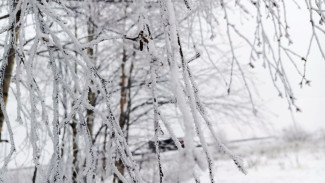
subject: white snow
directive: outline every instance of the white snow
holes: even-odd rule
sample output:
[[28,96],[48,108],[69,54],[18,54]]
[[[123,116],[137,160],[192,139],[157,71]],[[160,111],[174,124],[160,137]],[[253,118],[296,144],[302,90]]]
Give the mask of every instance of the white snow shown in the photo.
[[[325,183],[325,139],[311,141],[300,143],[284,143],[274,142],[263,144],[264,143],[254,144],[256,148],[255,150],[247,150],[244,154],[248,171],[247,176],[238,171],[228,158],[223,158],[215,162],[215,178],[216,182],[225,183]],[[209,182],[208,172],[205,172],[201,177],[201,183]],[[251,149],[252,145],[251,147],[239,148],[240,149]],[[239,152],[242,150],[235,150]]]

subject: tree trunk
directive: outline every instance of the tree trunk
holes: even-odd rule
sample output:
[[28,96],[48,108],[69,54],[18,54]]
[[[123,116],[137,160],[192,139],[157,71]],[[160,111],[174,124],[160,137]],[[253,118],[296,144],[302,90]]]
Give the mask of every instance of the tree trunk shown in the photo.
[[[20,18],[21,11],[19,10],[16,15],[16,21],[14,22],[13,23],[14,30],[11,30],[13,38],[13,41],[9,44],[12,44],[8,46],[10,46],[8,57],[7,56],[8,61],[7,66],[6,65],[4,76],[2,89],[3,93],[3,97],[5,106],[6,106],[8,98],[9,91],[11,79],[12,77],[12,72],[14,67],[15,57],[15,51],[14,46],[13,44],[17,45],[18,35],[19,30],[20,26],[18,25],[17,27],[16,23],[19,22]],[[4,115],[2,109],[0,111],[0,142],[8,142],[7,140],[3,140],[1,136],[2,134],[2,129],[4,121]],[[16,8],[17,4],[16,0],[14,3],[14,9]]]
[[[76,116],[73,116],[73,120],[71,124],[72,132],[72,152],[73,156],[72,165],[72,181],[73,183],[77,183],[77,176],[79,171],[78,160],[78,151],[79,149],[77,139],[77,129]],[[75,35],[76,39],[78,37],[77,30],[78,32],[77,25],[77,18],[75,15],[75,28],[74,26]],[[77,65],[75,62],[74,67],[74,71],[76,75],[77,73]],[[74,86],[74,93],[78,92],[77,91],[76,86]],[[78,55],[78,54],[76,51],[75,54],[76,58]],[[72,104],[72,108],[74,105],[74,101]]]
[[[120,86],[121,84],[120,101],[120,109],[119,124],[121,128],[124,132],[125,138],[126,136],[126,140],[128,143],[129,129],[129,123],[131,107],[131,84],[132,80],[133,62],[131,62],[130,67],[129,74],[127,77],[125,69],[125,65],[127,61],[127,54],[124,46],[123,48],[123,52],[121,68],[121,81]],[[124,166],[122,161],[118,160],[115,165],[122,175],[124,175]],[[114,178],[118,183],[122,183],[122,182],[115,174]],[[133,56],[134,57],[135,56],[135,52],[134,51]]]
[[[93,135],[94,117],[95,119],[94,111],[89,109],[86,110],[87,127],[89,131],[90,137],[91,138],[90,141],[93,142]],[[88,33],[87,39],[88,43],[94,40],[94,35],[95,31],[91,16],[88,18],[87,27],[87,35]],[[90,105],[94,107],[95,107],[96,103],[96,96],[94,90],[93,92],[91,88],[89,88],[88,95],[88,100]],[[90,47],[87,48],[87,53],[89,57],[93,62],[95,61],[94,56],[94,49]],[[87,182],[86,177],[84,177],[84,182]],[[90,13],[92,8],[90,5],[89,9]],[[84,161],[84,167],[86,164],[86,158]],[[91,81],[91,86],[93,83],[93,81]],[[94,67],[96,67],[95,65]]]
[[[131,108],[131,83],[132,79],[131,77],[133,69],[133,62],[131,62],[130,66],[129,75],[127,76],[126,72],[126,68],[125,68],[128,57],[126,49],[124,39],[123,42],[122,60],[121,69],[121,80],[120,87],[121,85],[120,100],[120,110],[119,123],[120,127],[124,132],[124,134],[126,138],[127,144],[128,142],[129,130],[129,123]],[[124,167],[123,163],[120,158],[115,164],[117,168],[122,175],[124,175]],[[113,182],[115,182],[122,183],[122,182],[115,174]],[[125,15],[126,15],[126,11],[128,6],[127,4],[124,10]],[[135,52],[133,52],[133,57],[135,57]]]
[[[86,114],[87,122],[87,126],[91,136],[92,138],[93,129],[94,117],[94,111],[92,110],[87,109]],[[93,41],[94,37],[94,27],[92,23],[90,22],[92,21],[90,17],[87,24],[88,28],[88,42],[89,42]],[[90,105],[95,106],[96,104],[96,97],[94,91],[92,91],[89,87],[88,98]],[[87,53],[89,57],[93,60],[94,54],[94,49],[92,48],[87,48]]]
[[[120,84],[121,88],[120,97],[120,109],[119,124],[122,130],[124,130],[125,124],[125,110],[124,112],[126,102],[127,92],[125,85],[126,81],[125,66],[127,59],[126,51],[124,45],[124,40],[123,42],[123,51],[122,55],[121,74],[121,82]],[[115,164],[119,172],[123,175],[124,175],[124,167],[123,163],[120,158]],[[122,182],[115,174],[113,183],[114,182],[122,183]]]
[[[77,176],[79,171],[78,160],[78,151],[79,149],[77,139],[77,126],[76,121],[74,120],[71,125],[73,134],[72,140],[73,142],[72,150],[73,154],[73,158],[72,163],[73,164],[72,169],[72,177],[73,183],[77,183]],[[73,118],[75,119],[75,117]]]

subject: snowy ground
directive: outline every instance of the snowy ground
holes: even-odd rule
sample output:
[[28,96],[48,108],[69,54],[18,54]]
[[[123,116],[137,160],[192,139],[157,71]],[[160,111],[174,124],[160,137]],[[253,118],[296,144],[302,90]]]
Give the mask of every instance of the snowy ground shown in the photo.
[[[228,157],[222,156],[217,152],[214,153],[215,157],[215,182],[218,183],[325,183],[325,136],[321,138],[312,139],[302,142],[285,142],[278,139],[274,139],[248,142],[232,143],[227,145],[235,152],[240,153],[242,157],[244,157],[248,170],[248,174],[245,175],[238,171],[236,167]],[[22,168],[18,170],[9,170],[8,175],[8,179],[10,183],[32,182],[32,178],[33,168]],[[208,173],[206,172],[200,175],[200,179],[201,183],[206,183],[210,182]],[[148,167],[148,176],[152,177],[151,168],[153,167]],[[148,178],[146,182],[156,183],[151,178]],[[155,159],[154,153],[150,159]],[[191,183],[195,181],[188,181],[188,183]],[[172,170],[176,172],[174,167]]]
[[[216,161],[216,176],[215,178],[216,182],[225,183],[325,183],[325,139],[318,139],[305,142],[295,143],[294,142],[288,143],[280,142],[276,141],[264,143],[265,142],[260,142],[257,144],[251,144],[247,146],[236,149],[238,151],[244,149],[243,156],[245,156],[245,160],[248,168],[248,174],[245,175],[238,171],[236,171],[236,167],[228,160],[224,158],[221,160]],[[201,183],[210,182],[207,173],[201,176]]]

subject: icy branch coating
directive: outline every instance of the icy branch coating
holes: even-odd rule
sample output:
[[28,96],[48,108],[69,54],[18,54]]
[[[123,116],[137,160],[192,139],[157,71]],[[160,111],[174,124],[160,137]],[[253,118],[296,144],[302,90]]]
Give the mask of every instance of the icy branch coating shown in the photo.
[[[306,75],[306,69],[312,45],[317,45],[321,55],[325,60],[325,55],[321,41],[324,32],[325,4],[322,0],[300,2],[280,0],[253,0],[249,1],[233,0],[228,1],[220,0],[166,0],[150,1],[142,0],[124,1],[102,0],[0,0],[0,46],[2,55],[0,73],[0,148],[5,157],[1,157],[0,182],[7,182],[7,170],[15,166],[12,160],[24,153],[27,165],[34,168],[33,182],[104,182],[108,181],[121,182],[184,182],[191,179],[199,182],[201,172],[208,171],[211,183],[216,182],[215,161],[214,152],[218,151],[227,155],[235,164],[242,173],[247,174],[243,160],[233,152],[228,149],[215,130],[216,126],[220,121],[208,112],[225,114],[239,120],[245,117],[247,109],[254,115],[258,114],[258,106],[254,99],[254,88],[246,66],[251,69],[259,65],[264,67],[279,95],[287,100],[289,108],[299,111],[287,74],[286,61],[291,64],[301,79],[300,86],[311,84]],[[307,7],[310,23],[310,40],[305,53],[299,53],[289,47],[295,41],[291,39],[288,17],[288,6],[297,8]],[[213,90],[223,91],[220,101],[224,102],[218,110],[210,110],[207,105],[215,102],[215,98],[203,97],[208,92],[201,88],[206,81],[200,81],[198,73],[204,72],[207,65],[207,76],[212,69],[214,74],[209,79],[217,78]],[[239,42],[244,45],[247,58],[240,56]],[[15,101],[15,108],[7,107],[8,95]],[[163,147],[162,143],[164,138],[171,139],[170,146]],[[242,27],[245,23],[249,24],[250,34]],[[170,170],[169,165],[175,163],[175,170]],[[150,151],[150,141],[154,147]],[[245,22],[240,22],[242,16]]]

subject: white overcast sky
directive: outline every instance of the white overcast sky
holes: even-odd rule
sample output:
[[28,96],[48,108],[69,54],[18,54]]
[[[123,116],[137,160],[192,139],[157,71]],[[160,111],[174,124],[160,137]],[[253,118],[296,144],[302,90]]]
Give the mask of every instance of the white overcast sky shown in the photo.
[[[302,112],[293,112],[293,117],[298,125],[305,129],[305,130],[314,132],[321,129],[325,129],[325,61],[322,57],[320,52],[314,41],[307,63],[307,79],[311,81],[311,86],[306,86],[300,88],[299,83],[301,80],[301,76],[299,76],[287,58],[283,59],[284,65],[296,98],[297,98],[296,104],[301,108]],[[276,90],[273,85],[267,72],[260,63],[256,62],[254,72],[258,82],[263,84],[257,86],[261,100],[262,101],[257,101],[263,103],[269,112],[274,114],[266,117],[270,125],[265,129],[262,124],[259,129],[257,125],[253,125],[253,128],[249,127],[239,130],[233,129],[230,124],[223,127],[227,129],[227,135],[228,139],[246,138],[253,136],[260,136],[279,135],[279,131],[280,131],[293,125],[292,115],[288,109],[288,104],[286,100],[279,98]],[[308,12],[303,1],[299,2],[301,6],[300,10],[290,1],[286,1],[288,23],[290,27],[289,32],[290,36],[293,41],[293,45],[290,45],[291,48],[301,55],[305,56],[311,36],[312,29],[311,29]],[[242,31],[245,33],[254,30],[256,22],[252,21],[246,24],[242,27],[246,27],[248,31]],[[325,36],[318,32],[321,44],[325,47]],[[302,65],[299,59],[294,59],[297,61],[297,65],[301,67]],[[314,16],[315,20],[318,20],[318,16]],[[258,119],[256,119],[256,124],[258,124]]]
[[[302,113],[295,113],[295,118],[300,125],[305,128],[309,130],[316,130],[320,128],[325,128],[325,73],[325,60],[322,58],[317,46],[315,44],[311,50],[310,58],[308,59],[307,68],[307,78],[311,80],[311,87],[305,86],[307,87],[300,88],[299,83],[301,78],[294,73],[293,69],[289,70],[289,76],[292,81],[292,87],[294,87],[297,99],[297,103],[302,109]],[[309,42],[311,30],[309,21],[309,17],[305,9],[298,10],[294,7],[289,9],[288,14],[289,21],[290,25],[290,33],[294,42],[294,46],[301,50],[305,50]],[[271,106],[273,111],[279,114],[278,120],[286,122],[286,121],[290,120],[290,115],[286,111],[286,106],[284,101],[274,101]],[[325,46],[325,37],[321,35],[320,40],[322,45]],[[304,54],[306,52],[300,51]]]
[[[302,78],[295,72],[293,67],[287,67],[287,73],[291,81],[291,85],[294,89],[295,94],[298,106],[303,110],[299,113],[294,112],[294,117],[297,123],[306,130],[313,131],[318,130],[321,128],[325,129],[325,60],[322,58],[317,46],[314,44],[311,50],[307,65],[307,79],[311,80],[311,87],[305,86],[302,89],[298,84]],[[306,9],[298,9],[294,6],[288,6],[288,22],[290,27],[289,32],[294,43],[292,47],[302,54],[305,54],[309,43],[311,32],[311,27],[309,21],[309,16]],[[261,76],[262,80],[265,80],[265,84],[260,91],[265,94],[263,98],[267,103],[267,107],[277,115],[269,120],[277,126],[273,126],[278,129],[286,127],[293,124],[290,112],[288,110],[288,105],[285,100],[281,100],[276,94],[276,91],[272,87],[270,81]],[[321,44],[325,47],[325,36],[320,37]]]

